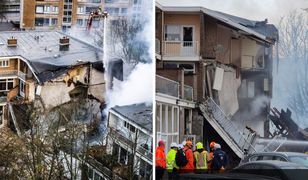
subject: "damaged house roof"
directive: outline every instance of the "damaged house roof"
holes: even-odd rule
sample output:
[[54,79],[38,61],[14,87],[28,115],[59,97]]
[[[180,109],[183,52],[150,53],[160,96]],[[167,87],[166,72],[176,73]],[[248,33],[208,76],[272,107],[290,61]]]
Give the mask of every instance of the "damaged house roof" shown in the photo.
[[140,129],[144,129],[145,130],[152,136],[152,115],[153,113],[152,108],[152,104],[150,105],[144,104],[146,103],[140,103],[142,104],[137,104],[122,106],[116,106],[110,109],[113,111],[119,114],[124,117],[127,121],[131,122],[136,125],[139,126]]
[[255,21],[235,16],[221,12],[208,9],[204,6],[195,4],[193,5],[190,4],[190,0],[183,3],[183,1],[179,2],[175,0],[170,0],[166,1],[162,0],[156,0],[156,6],[164,11],[173,12],[202,12],[207,15],[212,17],[234,28],[242,31],[246,34],[257,38],[270,43],[274,44],[278,37],[278,31],[275,26],[271,24],[267,24],[267,20],[263,21]]
[[[55,31],[13,31],[7,32],[3,31],[5,32],[0,32],[0,57],[14,57],[18,56],[31,66],[32,70],[35,74],[39,81],[42,83],[55,78],[63,74],[71,67],[78,64],[87,62],[96,63],[94,64],[100,63],[103,67],[102,58],[102,52],[98,48],[62,33]],[[60,51],[59,44],[59,39],[65,36],[69,37],[69,50],[65,51]],[[17,47],[7,47],[7,39],[13,37],[17,39]]]

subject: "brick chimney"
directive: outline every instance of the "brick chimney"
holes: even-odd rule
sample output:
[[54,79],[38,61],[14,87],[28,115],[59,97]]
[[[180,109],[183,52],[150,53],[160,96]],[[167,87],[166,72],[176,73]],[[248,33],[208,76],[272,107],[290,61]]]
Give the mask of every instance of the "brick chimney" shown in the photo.
[[68,51],[69,50],[70,40],[68,37],[64,36],[65,37],[60,38],[59,43],[59,50],[62,51]]
[[17,45],[17,39],[12,36],[12,37],[7,39],[7,46],[10,47],[16,47]]

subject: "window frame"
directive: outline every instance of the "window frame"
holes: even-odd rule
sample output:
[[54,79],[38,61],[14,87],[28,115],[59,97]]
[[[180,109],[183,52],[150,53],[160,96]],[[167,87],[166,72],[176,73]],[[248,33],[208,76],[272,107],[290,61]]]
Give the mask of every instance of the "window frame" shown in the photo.
[[8,59],[1,59],[0,62],[0,68],[5,68],[10,67],[10,60]]

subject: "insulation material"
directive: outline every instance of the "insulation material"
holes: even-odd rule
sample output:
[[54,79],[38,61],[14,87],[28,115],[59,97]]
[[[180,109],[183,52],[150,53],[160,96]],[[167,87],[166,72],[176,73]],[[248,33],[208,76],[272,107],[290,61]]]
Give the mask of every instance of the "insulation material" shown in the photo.
[[49,82],[44,84],[41,89],[41,99],[43,100],[46,109],[52,108],[68,102],[71,100],[70,95],[69,97],[69,92],[75,88],[74,85],[72,85],[68,87],[66,83],[54,82],[53,83]]
[[224,69],[217,67],[215,73],[214,81],[213,85],[213,89],[216,90],[220,91],[222,88],[224,76]]
[[224,72],[223,77],[222,87],[220,91],[218,91],[220,106],[224,112],[227,116],[232,116],[236,113],[239,108],[239,106],[237,94],[238,89],[240,86],[241,82],[240,78],[236,78],[236,70],[230,68]]

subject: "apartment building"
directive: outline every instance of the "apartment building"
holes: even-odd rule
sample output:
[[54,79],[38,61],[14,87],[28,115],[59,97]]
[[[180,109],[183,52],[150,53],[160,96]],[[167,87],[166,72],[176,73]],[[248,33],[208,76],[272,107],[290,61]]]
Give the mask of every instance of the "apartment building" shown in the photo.
[[156,118],[156,134],[157,140],[164,139],[169,144],[173,142],[181,142],[189,137],[195,141],[201,141],[207,144],[211,141],[220,141],[224,148],[234,153],[235,158],[241,158],[247,151],[252,150],[253,138],[257,135],[262,137],[266,136],[267,120],[267,115],[269,111],[272,88],[272,57],[273,47],[278,35],[277,29],[266,21],[254,21],[201,7],[192,7],[187,4],[164,4],[164,1],[157,1],[156,6],[156,67],[157,71],[156,100],[157,111]]
[[91,97],[99,102],[104,102],[104,91],[105,87],[104,72],[104,67],[100,58],[102,55],[101,51],[92,46],[58,32],[52,31],[34,31],[26,32],[21,31],[17,32],[0,32],[0,88],[1,126],[6,126],[12,123],[20,134],[22,130],[18,130],[18,125],[13,106],[31,103],[37,100],[42,103],[46,110],[50,109],[70,101],[75,97]]
[[[28,29],[60,29],[65,30],[74,26],[80,28],[86,28],[88,21],[90,17],[90,13],[99,9],[109,12],[109,17],[125,16],[129,13],[133,12],[137,13],[140,9],[142,0],[22,0],[22,21],[21,28]],[[100,23],[100,18],[95,18],[92,23],[93,28],[98,28]]]
[[0,3],[0,22],[11,22],[14,24],[19,26],[20,20],[20,0],[1,0]]
[[148,105],[144,103],[140,104],[135,104],[123,106],[115,106],[109,110],[108,126],[109,132],[107,139],[107,153],[112,154],[122,166],[126,170],[122,171],[120,170],[117,172],[123,172],[122,177],[127,175],[132,176],[136,176],[140,179],[152,179],[152,161],[153,151],[152,147],[153,143],[152,128],[152,105]]

